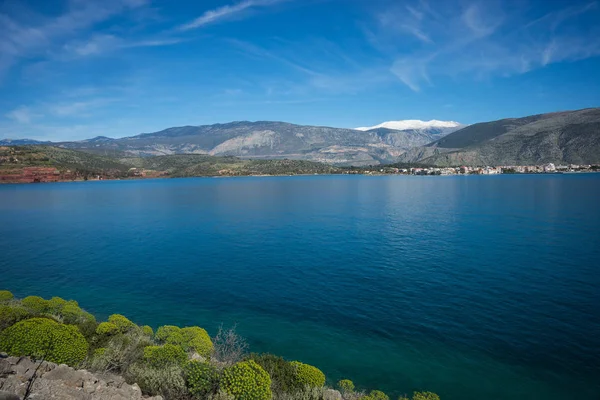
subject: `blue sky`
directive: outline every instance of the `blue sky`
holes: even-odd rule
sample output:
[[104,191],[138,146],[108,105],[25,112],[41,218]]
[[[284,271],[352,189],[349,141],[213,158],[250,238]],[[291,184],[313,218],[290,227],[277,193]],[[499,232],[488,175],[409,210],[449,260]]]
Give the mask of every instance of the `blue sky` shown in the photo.
[[600,106],[600,1],[533,0],[505,1],[483,0],[244,0],[240,1],[94,0],[39,1],[5,0],[0,3],[0,138],[33,138],[43,140],[77,140],[102,135],[113,137],[129,136],[174,126],[207,124],[240,120],[278,120],[296,123],[344,127],[371,126],[391,119],[439,119],[470,123],[553,111]]

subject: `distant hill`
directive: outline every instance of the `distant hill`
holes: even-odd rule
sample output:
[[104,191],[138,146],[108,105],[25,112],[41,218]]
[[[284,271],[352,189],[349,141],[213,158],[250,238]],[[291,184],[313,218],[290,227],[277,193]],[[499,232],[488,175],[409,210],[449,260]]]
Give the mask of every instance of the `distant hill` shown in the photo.
[[548,163],[567,164],[600,164],[600,107],[581,110],[551,113],[475,124],[457,131],[427,145],[411,149],[399,157],[398,162],[411,163],[417,162],[436,166],[477,165],[531,165]]
[[[403,130],[380,128],[365,131],[316,126],[297,125],[281,122],[244,122],[211,125],[175,127],[156,132],[118,139],[114,139],[102,136],[80,141],[52,143],[42,142],[53,146],[112,157],[144,157],[162,155],[189,154],[202,154],[214,156],[233,156],[251,159],[291,159],[320,162],[336,165],[374,165],[394,162],[403,152],[417,146],[422,146],[438,139],[447,133],[446,128],[435,127]],[[40,144],[41,142],[27,140],[14,141],[8,140],[0,141],[0,145]]]
[[93,173],[105,171],[114,171],[125,172],[131,167],[126,164],[114,158],[101,156],[78,151],[42,145],[26,145],[24,146],[0,146],[0,170],[28,167],[54,167],[60,170],[76,170]]
[[327,164],[300,160],[281,159],[277,160],[246,160],[230,156],[223,157],[206,155],[190,154],[181,154],[177,155],[170,155],[124,159],[121,161],[133,167],[165,172],[172,177],[219,176],[279,175],[318,174],[328,174],[341,173],[339,169]]
[[194,154],[120,158],[91,154],[87,152],[41,145],[27,145],[25,146],[0,146],[0,182],[28,182],[33,174],[42,175],[41,181],[75,180],[100,177],[105,179],[124,178],[132,176],[164,177],[225,176],[274,175],[329,174],[341,173],[341,170],[331,165],[303,160],[250,160],[229,156],[224,157]]
[[50,142],[39,141],[31,139],[0,139],[0,146],[8,146],[29,145],[49,144]]

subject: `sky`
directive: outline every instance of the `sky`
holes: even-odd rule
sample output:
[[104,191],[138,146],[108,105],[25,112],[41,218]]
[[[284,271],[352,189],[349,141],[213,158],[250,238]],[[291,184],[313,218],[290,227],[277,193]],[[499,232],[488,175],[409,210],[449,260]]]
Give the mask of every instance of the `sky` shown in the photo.
[[229,1],[115,0],[0,0],[0,138],[51,140],[78,140],[98,136],[125,137],[175,126],[209,124],[245,120],[274,120],[302,124],[351,128],[402,119],[451,120],[467,124],[555,111],[600,107],[600,1],[510,0],[233,0]]

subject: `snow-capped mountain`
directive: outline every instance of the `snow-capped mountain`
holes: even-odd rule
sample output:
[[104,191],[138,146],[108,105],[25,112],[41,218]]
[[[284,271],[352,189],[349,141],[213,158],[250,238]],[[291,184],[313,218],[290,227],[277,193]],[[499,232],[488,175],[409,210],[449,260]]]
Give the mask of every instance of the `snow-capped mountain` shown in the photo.
[[432,120],[428,121],[414,120],[403,120],[399,121],[388,121],[378,125],[370,127],[363,127],[355,128],[356,130],[365,131],[382,128],[397,130],[419,130],[438,129],[442,129],[448,133],[463,128],[465,125],[459,123],[454,121],[446,121]]

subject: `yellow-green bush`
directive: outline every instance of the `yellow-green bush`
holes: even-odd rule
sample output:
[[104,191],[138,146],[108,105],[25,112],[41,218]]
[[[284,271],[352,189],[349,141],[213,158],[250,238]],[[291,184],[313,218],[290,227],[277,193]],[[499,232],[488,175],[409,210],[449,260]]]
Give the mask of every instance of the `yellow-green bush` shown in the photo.
[[341,379],[343,380],[338,381],[337,385],[340,390],[344,393],[350,393],[354,391],[355,387],[354,383],[350,380],[346,379]]
[[224,369],[221,382],[221,387],[229,394],[235,397],[236,400],[268,400],[272,398],[271,385],[271,379],[268,373],[262,367],[252,360],[239,362],[232,366]]
[[195,396],[201,397],[214,392],[217,390],[219,382],[219,374],[216,368],[212,365],[206,362],[201,362],[196,360],[192,360],[185,365],[184,372],[186,382],[189,392]]
[[37,296],[29,296],[21,300],[22,305],[30,310],[35,313],[46,313],[49,309],[49,302],[41,297]]
[[414,392],[412,399],[413,400],[440,400],[440,397],[436,394],[432,392]]
[[76,304],[66,302],[61,308],[58,315],[61,315],[66,323],[73,323],[77,321],[84,316],[84,311]]
[[304,389],[304,385],[298,383],[296,377],[296,369],[292,364],[281,357],[270,354],[251,354],[246,358],[253,360],[258,364],[268,373],[272,380],[272,390],[276,395],[280,395],[282,393],[292,393]]
[[106,354],[107,349],[105,348],[98,348],[94,350],[93,355],[95,357],[100,357]]
[[144,334],[151,337],[154,335],[153,329],[149,326],[148,325],[144,325],[143,327],[142,325],[142,330],[143,334]]
[[323,372],[317,368],[313,366],[296,361],[290,363],[295,367],[296,371],[296,379],[298,383],[304,386],[316,387],[320,387],[324,386],[325,382],[325,376]]
[[14,296],[10,291],[6,290],[0,290],[0,302],[7,302],[13,299],[14,297]]
[[103,322],[98,325],[96,329],[96,333],[100,335],[111,335],[115,334],[119,332],[119,330],[118,326],[112,323],[108,322]]
[[110,316],[109,315],[108,322],[113,324],[116,325],[121,333],[124,333],[132,329],[137,326],[134,323],[124,316],[119,314],[114,314]]
[[181,333],[181,328],[176,326],[166,325],[167,326],[162,326],[158,328],[156,332],[155,339],[161,343],[179,344],[183,342],[183,337]]
[[367,396],[363,396],[363,399],[372,400],[389,400],[389,396],[384,393],[384,392],[377,390],[373,390]]
[[181,346],[186,351],[194,351],[203,356],[204,357],[209,357],[213,349],[213,344],[206,330],[199,327],[192,327],[180,328],[176,326],[160,326],[157,331],[155,337],[160,343],[175,344]]
[[64,299],[59,297],[52,297],[51,299],[47,301],[48,310],[49,312],[58,314],[66,304],[68,304],[67,300]]
[[83,336],[75,326],[61,324],[46,318],[33,318],[18,322],[0,333],[0,350],[16,356],[25,356],[44,357],[48,362],[63,363],[74,366],[83,361],[87,354],[88,344]]
[[187,359],[187,355],[180,345],[166,344],[161,346],[148,346],[144,348],[143,353],[144,361],[148,363],[151,367],[160,368],[169,365],[175,364],[178,365],[183,365]]
[[211,355],[213,348],[213,344],[210,337],[207,332],[207,331],[199,327],[195,326],[191,327],[182,328],[181,331],[184,341],[181,345],[188,350],[192,350],[205,357],[209,357]]
[[20,321],[30,317],[31,313],[29,310],[18,304],[14,305],[0,305],[0,331]]

